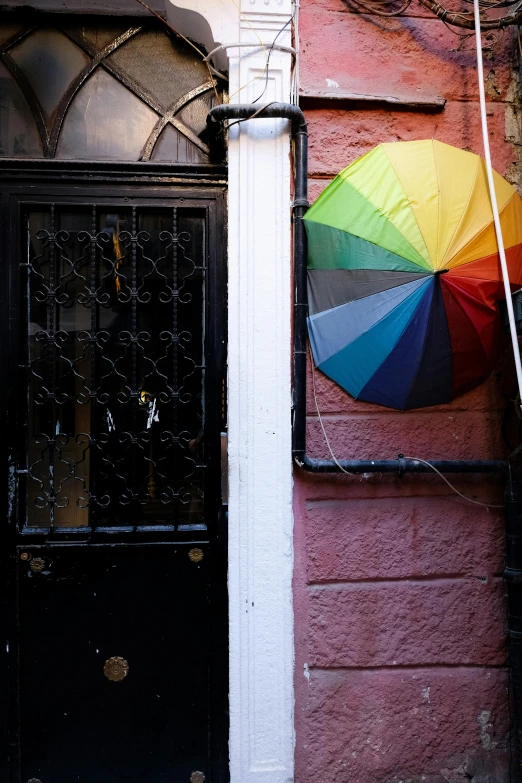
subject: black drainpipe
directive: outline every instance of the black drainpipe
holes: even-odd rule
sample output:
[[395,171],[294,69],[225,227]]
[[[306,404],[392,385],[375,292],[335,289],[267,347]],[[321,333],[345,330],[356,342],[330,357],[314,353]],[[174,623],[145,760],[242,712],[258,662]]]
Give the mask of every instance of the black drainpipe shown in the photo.
[[[415,460],[406,459],[400,455],[394,460],[320,460],[309,457],[306,453],[306,390],[307,302],[307,242],[303,219],[308,207],[308,134],[306,120],[300,108],[291,104],[274,102],[266,105],[250,104],[239,105],[229,104],[218,105],[209,112],[207,122],[210,149],[212,158],[221,159],[225,158],[225,146],[224,121],[269,118],[284,118],[290,120],[294,142],[294,191],[293,214],[294,274],[294,325],[293,376],[292,447],[294,462],[305,470],[316,473],[337,473],[345,470],[354,473],[419,473],[430,472],[430,468]],[[433,466],[444,473],[504,473],[508,464],[501,460],[428,460]]]
[[[293,457],[296,464],[306,470],[315,473],[337,473],[345,470],[351,473],[420,473],[431,472],[431,468],[413,459],[407,459],[400,453],[396,460],[322,460],[309,457],[306,453],[306,375],[307,317],[307,245],[303,217],[308,207],[308,168],[307,164],[308,138],[307,126],[303,113],[297,106],[284,103],[272,103],[264,106],[227,104],[214,107],[207,116],[207,123],[211,155],[220,159],[225,157],[224,121],[253,118],[285,118],[291,121],[294,142],[295,190],[293,207],[294,245],[294,374],[292,431],[293,441]],[[505,497],[506,536],[506,567],[504,573],[508,597],[508,631],[510,642],[510,669],[514,710],[514,738],[518,783],[522,783],[522,492],[514,475],[511,463],[502,460],[426,460],[442,473],[508,473]]]

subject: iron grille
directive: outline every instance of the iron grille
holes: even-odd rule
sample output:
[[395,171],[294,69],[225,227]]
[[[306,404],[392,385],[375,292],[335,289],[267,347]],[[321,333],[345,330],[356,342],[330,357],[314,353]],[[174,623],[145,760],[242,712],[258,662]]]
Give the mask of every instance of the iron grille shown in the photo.
[[205,382],[206,216],[205,209],[94,204],[89,206],[49,204],[28,209],[25,222],[26,250],[21,266],[23,371],[26,375],[27,396],[22,405],[21,422],[27,433],[19,474],[26,484],[25,526],[32,529],[124,528],[204,529],[205,445]]

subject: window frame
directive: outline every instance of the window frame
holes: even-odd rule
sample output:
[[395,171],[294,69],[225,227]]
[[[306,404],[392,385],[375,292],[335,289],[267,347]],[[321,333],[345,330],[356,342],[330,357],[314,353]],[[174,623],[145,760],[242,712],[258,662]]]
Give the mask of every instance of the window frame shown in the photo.
[[[161,28],[156,19],[130,16],[117,16],[118,21],[124,20],[128,26],[126,31],[112,39],[110,43],[98,51],[69,28],[78,25],[79,16],[72,14],[25,14],[21,16],[12,10],[3,13],[1,18],[15,23],[20,18],[23,28],[0,45],[0,61],[9,71],[29,108],[42,144],[43,159],[72,160],[74,158],[57,158],[58,146],[68,111],[75,99],[91,77],[101,68],[159,117],[148,136],[143,142],[138,160],[133,162],[149,162],[166,128],[170,126],[209,159],[210,153],[208,145],[190,128],[181,120],[180,115],[184,108],[203,95],[214,92],[217,102],[222,102],[225,93],[209,70],[208,79],[201,84],[192,88],[169,106],[161,105],[151,92],[135,81],[122,69],[109,60],[112,54],[124,47],[127,42],[143,33],[151,31],[160,31],[176,45],[177,40],[167,27]],[[51,116],[47,118],[39,100],[23,71],[11,56],[10,51],[37,30],[46,28],[58,31],[90,58],[85,66],[69,84]],[[106,16],[88,15],[80,17],[85,21],[102,26]],[[1,160],[28,159],[27,157],[2,156]],[[200,162],[191,165],[206,165]]]

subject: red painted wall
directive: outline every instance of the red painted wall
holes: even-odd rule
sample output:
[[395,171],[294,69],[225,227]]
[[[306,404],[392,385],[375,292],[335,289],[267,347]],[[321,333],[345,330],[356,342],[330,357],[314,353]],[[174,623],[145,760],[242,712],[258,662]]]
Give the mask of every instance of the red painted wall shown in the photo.
[[[502,512],[462,502],[437,477],[313,476],[295,472],[296,783],[464,783],[503,783],[508,781],[508,723],[504,596],[501,579],[504,551]],[[301,87],[305,96],[331,92],[391,97],[404,101],[447,99],[443,112],[431,113],[372,103],[306,102],[310,133],[310,183],[312,201],[338,171],[379,142],[432,137],[480,153],[482,149],[473,38],[461,40],[414,3],[404,17],[388,20],[354,14],[342,0],[301,0]],[[504,457],[501,428],[509,383],[509,359],[487,383],[447,406],[402,413],[354,401],[320,373],[316,373],[317,398],[334,451],[338,457],[394,457],[399,453],[427,458]],[[513,181],[518,177],[518,124],[513,70],[515,49],[512,31],[492,37],[486,57],[492,154],[495,167]],[[502,486],[493,479],[471,477],[454,480],[460,490],[482,501],[502,502]],[[317,457],[329,457],[317,417],[308,377],[308,452]]]

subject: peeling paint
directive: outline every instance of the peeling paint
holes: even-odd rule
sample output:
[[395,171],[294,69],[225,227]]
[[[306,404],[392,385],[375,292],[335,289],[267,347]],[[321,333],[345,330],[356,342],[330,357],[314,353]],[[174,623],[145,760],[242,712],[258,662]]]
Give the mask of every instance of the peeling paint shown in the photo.
[[477,717],[477,722],[480,728],[480,738],[482,746],[487,750],[493,749],[498,744],[492,740],[490,733],[492,726],[490,721],[491,717],[491,712],[487,710],[482,710]]

